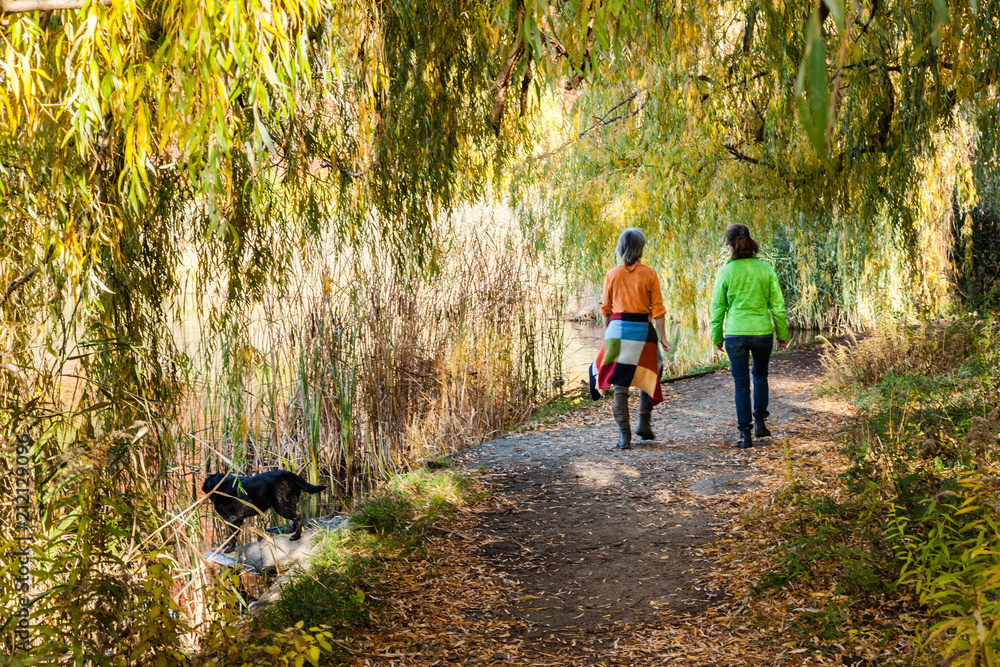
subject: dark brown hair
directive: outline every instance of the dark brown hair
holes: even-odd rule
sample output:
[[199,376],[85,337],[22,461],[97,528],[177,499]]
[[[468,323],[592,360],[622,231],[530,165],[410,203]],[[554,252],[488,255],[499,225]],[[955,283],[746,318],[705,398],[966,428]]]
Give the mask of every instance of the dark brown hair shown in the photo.
[[749,229],[744,225],[736,223],[729,226],[726,231],[726,242],[731,250],[731,259],[736,260],[752,258],[759,252],[759,247],[756,241],[751,238]]

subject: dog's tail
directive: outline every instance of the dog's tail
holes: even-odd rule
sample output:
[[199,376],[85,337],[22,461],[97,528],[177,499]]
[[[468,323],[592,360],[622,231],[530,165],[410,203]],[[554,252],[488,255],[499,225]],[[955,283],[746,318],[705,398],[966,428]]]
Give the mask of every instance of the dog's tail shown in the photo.
[[297,475],[295,477],[297,485],[305,492],[312,494],[319,493],[326,490],[326,485],[313,485],[308,483],[305,479]]

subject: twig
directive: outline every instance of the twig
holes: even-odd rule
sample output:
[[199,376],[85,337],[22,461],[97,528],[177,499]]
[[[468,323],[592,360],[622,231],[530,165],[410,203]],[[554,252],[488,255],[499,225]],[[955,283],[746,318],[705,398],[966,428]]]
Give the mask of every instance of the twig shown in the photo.
[[642,111],[643,107],[641,106],[629,113],[624,113],[612,118],[608,118],[609,115],[622,106],[629,103],[646,90],[645,88],[636,91],[606,111],[604,115],[595,117],[595,122],[589,127],[581,132],[575,137],[565,142],[556,148],[552,150],[529,159],[533,161],[543,160],[554,154],[563,150],[573,142],[585,136],[594,130],[606,125],[638,115]]
[[[28,282],[37,274],[40,267],[36,266],[25,274],[13,281],[8,287],[0,304],[0,306],[5,305],[12,293],[19,288]],[[54,252],[55,248],[54,244],[50,244],[44,262],[48,262],[51,258]],[[78,220],[82,212],[75,217]]]
[[38,267],[35,267],[27,273],[16,279],[8,286],[3,299],[0,303],[0,306],[4,305],[14,291],[31,280],[38,271]]

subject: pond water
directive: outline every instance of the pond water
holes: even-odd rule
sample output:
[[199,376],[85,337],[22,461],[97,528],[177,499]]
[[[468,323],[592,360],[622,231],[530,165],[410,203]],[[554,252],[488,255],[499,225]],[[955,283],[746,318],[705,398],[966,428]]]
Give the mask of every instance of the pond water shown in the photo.
[[[709,329],[683,326],[676,323],[667,324],[667,335],[672,349],[666,355],[667,366],[664,375],[668,377],[681,375],[695,368],[708,365],[725,358],[725,354],[718,352],[712,344]],[[587,380],[589,367],[600,350],[603,342],[604,326],[598,322],[566,322],[564,333],[566,347],[563,358],[563,371],[567,390]],[[790,348],[811,343],[817,336],[830,337],[834,333],[828,330],[790,329]]]

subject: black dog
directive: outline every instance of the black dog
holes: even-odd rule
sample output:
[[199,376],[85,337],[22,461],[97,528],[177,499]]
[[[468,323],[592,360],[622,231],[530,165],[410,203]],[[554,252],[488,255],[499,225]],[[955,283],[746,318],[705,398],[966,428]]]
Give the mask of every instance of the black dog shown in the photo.
[[208,493],[216,511],[229,526],[226,551],[232,551],[235,547],[234,536],[244,520],[265,512],[272,507],[279,516],[293,521],[293,533],[289,540],[297,540],[301,537],[302,521],[298,513],[298,506],[301,490],[313,494],[326,490],[325,486],[312,485],[295,473],[283,470],[275,470],[248,477],[238,477],[221,473],[216,473],[208,476],[202,487],[203,492]]

